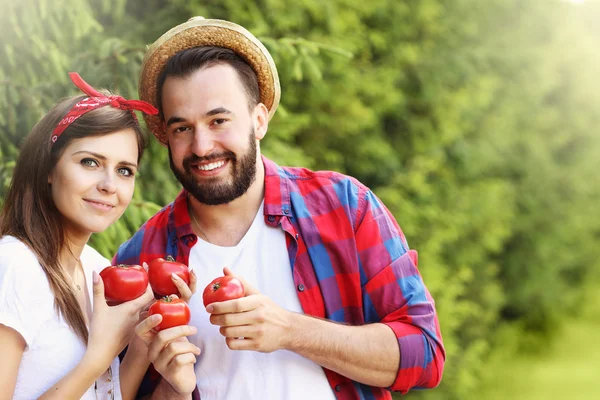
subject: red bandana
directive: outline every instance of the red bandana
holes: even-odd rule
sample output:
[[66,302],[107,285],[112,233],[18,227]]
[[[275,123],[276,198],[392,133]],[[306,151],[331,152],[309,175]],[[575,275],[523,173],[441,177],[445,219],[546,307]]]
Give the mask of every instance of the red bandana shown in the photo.
[[130,110],[135,119],[136,117],[132,110],[138,110],[151,115],[157,114],[158,110],[153,106],[145,101],[135,100],[127,100],[120,96],[106,96],[99,92],[83,80],[78,73],[71,72],[69,75],[73,83],[86,94],[90,96],[76,103],[66,115],[58,124],[54,130],[51,140],[54,144],[65,129],[82,115],[92,110],[107,105],[125,110]]

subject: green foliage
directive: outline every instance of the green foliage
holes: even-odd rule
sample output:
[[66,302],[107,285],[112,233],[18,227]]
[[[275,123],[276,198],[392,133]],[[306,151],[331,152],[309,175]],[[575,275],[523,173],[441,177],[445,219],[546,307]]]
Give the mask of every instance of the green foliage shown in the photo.
[[[75,70],[95,86],[104,86],[129,97],[136,97],[138,73],[145,47],[173,26],[195,15],[233,20],[256,34],[272,52],[282,81],[282,103],[260,148],[279,164],[337,170],[354,176],[372,188],[397,218],[411,245],[419,251],[421,272],[436,301],[448,357],[443,381],[438,390],[410,393],[413,398],[462,399],[476,392],[491,349],[549,341],[565,315],[575,312],[587,280],[599,279],[600,187],[597,176],[600,161],[598,60],[593,58],[600,36],[596,21],[600,15],[599,2],[578,6],[563,1],[475,0],[376,0],[369,2],[350,0],[261,0],[208,2],[196,0],[128,2],[124,0],[62,0],[59,5],[47,0],[25,0],[8,3],[0,21],[6,28],[0,44],[0,195],[4,195],[21,139],[57,99],[77,91],[68,83],[66,71]],[[142,162],[133,203],[115,226],[92,238],[92,245],[108,257],[147,219],[175,197],[180,187],[169,170],[167,150],[153,140]],[[524,330],[522,344],[510,344],[520,335],[494,335],[499,325],[509,323]]]
[[[600,290],[596,282],[590,284],[587,301],[583,308],[581,316],[566,319],[557,340],[549,345],[540,346],[541,339],[533,333],[518,326],[502,326],[495,341],[499,344],[492,352],[484,374],[484,383],[481,389],[464,398],[466,400],[476,400],[480,399],[495,400],[505,399],[508,392],[513,400],[567,399],[588,400],[597,399],[600,395],[600,390],[597,384],[598,361],[600,357],[600,345],[596,339],[600,324]],[[533,345],[525,350],[520,344],[525,342]],[[570,384],[564,383],[567,378]]]

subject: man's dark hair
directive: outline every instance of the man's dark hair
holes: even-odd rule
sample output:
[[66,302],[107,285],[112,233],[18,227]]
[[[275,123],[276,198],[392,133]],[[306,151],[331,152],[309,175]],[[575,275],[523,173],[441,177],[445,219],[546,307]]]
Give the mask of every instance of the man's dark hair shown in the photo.
[[229,65],[236,70],[244,87],[248,100],[248,105],[250,110],[260,102],[260,96],[257,75],[250,65],[240,56],[232,50],[227,48],[211,46],[204,46],[187,49],[180,51],[170,58],[158,78],[157,83],[157,105],[161,116],[164,116],[162,104],[162,90],[167,77],[171,76],[181,78],[186,78],[198,70],[220,64],[224,64]]

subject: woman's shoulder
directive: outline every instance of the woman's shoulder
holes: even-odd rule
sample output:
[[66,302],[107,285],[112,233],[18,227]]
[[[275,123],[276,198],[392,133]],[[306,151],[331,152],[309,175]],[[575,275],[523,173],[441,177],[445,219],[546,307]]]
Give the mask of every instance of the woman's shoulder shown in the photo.
[[37,269],[39,266],[39,262],[36,256],[30,248],[18,238],[8,235],[6,235],[0,238],[0,265],[11,264],[17,262],[22,265],[22,268],[26,268],[31,265],[35,266]]
[[21,250],[25,250],[32,252],[27,245],[19,239],[13,236],[9,235],[5,235],[0,238],[0,251]]
[[0,240],[0,280],[7,284],[10,282],[16,283],[20,286],[26,286],[29,288],[38,288],[41,286],[47,286],[47,278],[34,252],[22,241],[17,238],[10,236],[3,236]]

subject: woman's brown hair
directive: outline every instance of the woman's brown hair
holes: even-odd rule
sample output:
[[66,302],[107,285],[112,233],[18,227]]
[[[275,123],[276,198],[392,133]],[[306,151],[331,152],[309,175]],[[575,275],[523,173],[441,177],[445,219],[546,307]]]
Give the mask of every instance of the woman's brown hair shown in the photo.
[[0,237],[11,235],[24,243],[33,251],[46,275],[55,299],[55,309],[82,340],[87,343],[88,333],[82,311],[79,306],[72,286],[67,279],[66,273],[59,263],[59,257],[64,247],[68,246],[60,219],[61,215],[54,203],[48,178],[66,146],[73,140],[85,137],[104,135],[126,129],[133,129],[137,136],[139,161],[147,144],[147,140],[132,112],[107,105],[83,114],[66,129],[53,145],[51,138],[52,132],[59,122],[77,102],[87,97],[83,95],[65,99],[53,107],[37,124],[23,142],[13,173],[12,179],[0,215]]

